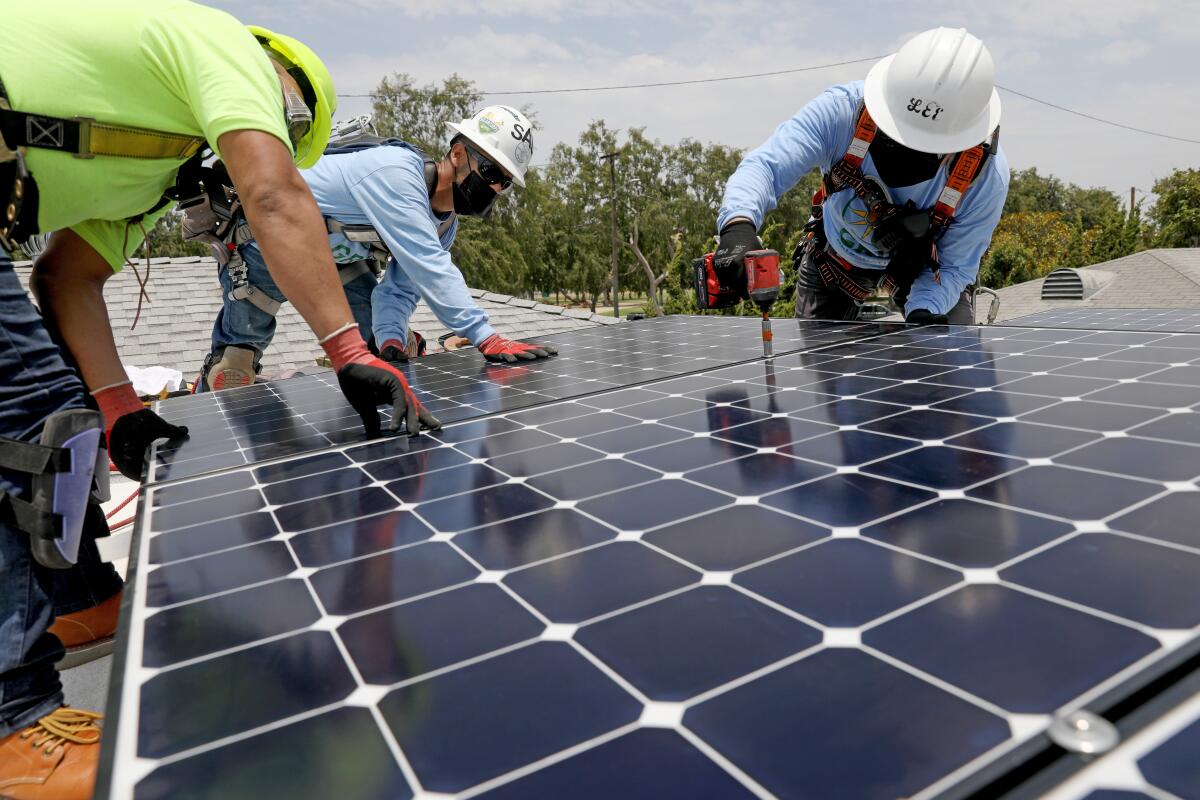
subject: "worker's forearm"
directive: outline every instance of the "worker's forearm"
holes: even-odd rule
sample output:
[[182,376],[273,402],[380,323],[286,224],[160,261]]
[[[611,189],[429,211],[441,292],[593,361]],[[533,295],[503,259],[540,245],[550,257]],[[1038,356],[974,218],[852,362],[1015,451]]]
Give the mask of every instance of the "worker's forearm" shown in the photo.
[[318,207],[304,184],[302,190],[249,199],[246,203],[246,214],[272,277],[280,289],[320,339],[353,321],[331,253],[326,231]]
[[48,325],[53,328],[75,361],[89,390],[94,390],[127,380],[127,376],[121,364],[103,297],[103,281],[89,277],[72,275],[70,271],[61,271],[51,278],[43,274],[39,276],[36,271],[32,283],[37,300]]

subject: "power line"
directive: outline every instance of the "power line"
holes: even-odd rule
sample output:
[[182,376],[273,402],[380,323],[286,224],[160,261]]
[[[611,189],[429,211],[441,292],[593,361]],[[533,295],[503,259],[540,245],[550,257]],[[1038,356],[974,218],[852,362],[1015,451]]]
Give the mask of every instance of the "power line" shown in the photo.
[[1122,123],[1102,118],[1072,109],[1044,100],[1029,95],[1004,86],[997,85],[997,89],[1052,108],[1096,122],[1156,137],[1193,144],[1200,144],[1200,140],[1171,135],[1132,126]]
[[[713,83],[776,76],[876,61],[884,56],[873,57],[767,72],[699,79],[636,84],[527,90],[493,91],[482,91],[474,93],[482,96],[505,95],[527,95],[581,93],[600,91],[609,91]],[[338,94],[339,97],[353,98],[372,97],[373,93],[366,94]]]

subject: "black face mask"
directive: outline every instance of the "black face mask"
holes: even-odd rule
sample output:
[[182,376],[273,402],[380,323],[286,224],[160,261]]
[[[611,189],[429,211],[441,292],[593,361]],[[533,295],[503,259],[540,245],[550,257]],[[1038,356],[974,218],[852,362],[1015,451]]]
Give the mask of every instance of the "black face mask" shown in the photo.
[[461,182],[455,182],[452,188],[453,192],[454,210],[458,215],[467,216],[485,217],[490,212],[495,201],[499,195],[473,168]]
[[870,154],[879,177],[888,187],[901,187],[914,185],[932,179],[941,167],[942,155],[921,152],[905,147],[889,137],[882,130],[878,130],[870,146]]

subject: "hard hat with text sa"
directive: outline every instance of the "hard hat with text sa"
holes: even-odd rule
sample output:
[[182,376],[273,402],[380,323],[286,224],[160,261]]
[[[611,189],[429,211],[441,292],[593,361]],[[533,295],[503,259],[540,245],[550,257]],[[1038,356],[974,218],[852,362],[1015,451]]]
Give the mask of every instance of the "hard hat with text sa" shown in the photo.
[[524,175],[532,158],[533,150],[533,126],[530,120],[517,109],[503,105],[494,105],[483,108],[459,123],[446,122],[448,127],[468,140],[488,157],[510,174],[516,186],[525,187]]
[[986,140],[1000,123],[1001,104],[994,85],[994,64],[988,49],[979,39],[963,29],[936,28],[919,34],[903,45],[897,52],[874,65],[866,78],[864,100],[872,119],[891,138],[910,149],[930,153],[954,153],[968,149]]

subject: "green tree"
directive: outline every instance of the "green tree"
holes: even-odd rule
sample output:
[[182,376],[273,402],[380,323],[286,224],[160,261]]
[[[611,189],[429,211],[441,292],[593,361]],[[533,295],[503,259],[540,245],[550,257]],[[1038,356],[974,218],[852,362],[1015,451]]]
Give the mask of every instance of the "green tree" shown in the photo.
[[151,257],[170,257],[203,256],[212,255],[208,245],[200,243],[183,240],[181,234],[182,213],[172,209],[158,219],[154,226],[148,229],[146,238],[149,248]]
[[1152,190],[1158,197],[1150,212],[1150,216],[1156,230],[1155,245],[1161,247],[1200,247],[1200,169],[1175,169],[1168,177],[1156,181]]
[[419,147],[432,156],[438,156],[444,151],[448,140],[446,123],[459,121],[469,116],[482,102],[483,98],[472,82],[455,74],[450,75],[439,85],[432,83],[418,87],[407,73],[396,73],[389,77],[385,76],[372,93],[374,123],[380,135],[398,137]]

